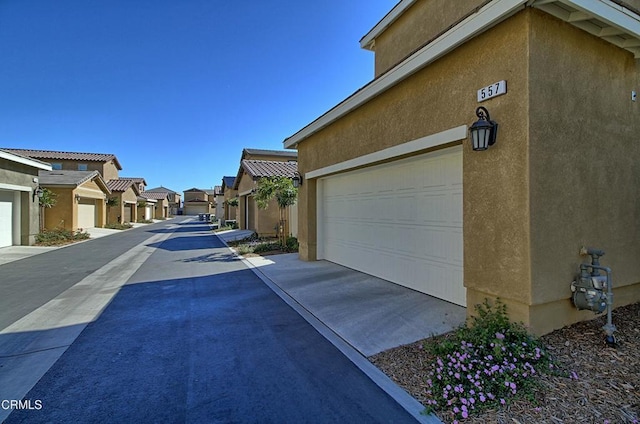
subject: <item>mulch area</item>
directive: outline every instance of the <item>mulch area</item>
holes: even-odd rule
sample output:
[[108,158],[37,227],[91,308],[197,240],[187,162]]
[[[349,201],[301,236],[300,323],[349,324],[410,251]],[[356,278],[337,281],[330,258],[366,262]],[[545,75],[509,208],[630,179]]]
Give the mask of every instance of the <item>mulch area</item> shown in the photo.
[[[540,390],[536,393],[534,402],[522,399],[512,400],[504,408],[485,410],[461,422],[476,424],[492,423],[503,424],[548,423],[552,424],[575,423],[598,423],[603,424],[638,423],[640,418],[640,303],[618,308],[613,311],[613,322],[617,329],[616,333],[617,345],[615,349],[605,345],[602,327],[606,322],[606,315],[590,321],[578,323],[553,332],[541,338],[548,351],[569,377],[549,375],[540,376]],[[373,356],[368,359],[424,405],[426,397],[426,376],[433,360],[423,349],[425,340],[389,350]],[[444,411],[438,414],[438,418],[446,423],[452,422]]]

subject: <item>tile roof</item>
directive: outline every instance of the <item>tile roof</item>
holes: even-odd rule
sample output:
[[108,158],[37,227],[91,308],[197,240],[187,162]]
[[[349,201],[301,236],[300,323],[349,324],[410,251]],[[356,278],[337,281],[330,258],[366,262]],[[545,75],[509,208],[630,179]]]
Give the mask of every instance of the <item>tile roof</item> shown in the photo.
[[146,183],[147,184],[145,179],[141,177],[123,177],[119,176],[118,179],[126,179],[131,180],[137,183],[143,183],[146,187]]
[[146,198],[150,199],[159,200],[167,199],[169,193],[167,192],[154,192],[144,191],[144,192],[140,194],[140,196]]
[[297,162],[293,161],[287,162],[257,160],[242,160],[242,168],[251,176],[255,178],[280,176],[285,177],[293,178],[297,170]]
[[293,158],[297,158],[297,150],[266,150],[262,149],[244,148],[242,155],[242,159],[246,159],[245,158],[247,154],[252,155],[264,155],[279,156]]
[[224,186],[232,188],[234,184],[235,180],[235,176],[224,176],[222,179],[223,183],[223,187]]
[[57,151],[39,150],[24,149],[2,148],[4,150],[16,154],[36,159],[57,160],[73,160],[99,162],[107,162],[113,160],[116,166],[121,171],[122,167],[114,154],[94,153],[68,152]]
[[145,202],[154,203],[154,204],[158,202],[156,201],[158,200],[154,199],[144,196],[140,195],[136,197],[139,202]]
[[70,186],[77,187],[88,181],[98,178],[98,185],[108,188],[98,171],[85,171],[65,170],[41,171],[38,172],[39,184],[43,186]]
[[174,194],[178,194],[178,193],[165,187],[161,186],[159,187],[157,187],[150,189],[145,190],[145,193],[152,192],[157,192]]
[[134,186],[135,188],[134,181],[126,179],[113,179],[108,181],[107,182],[107,187],[113,192],[122,192],[126,191],[129,187]]

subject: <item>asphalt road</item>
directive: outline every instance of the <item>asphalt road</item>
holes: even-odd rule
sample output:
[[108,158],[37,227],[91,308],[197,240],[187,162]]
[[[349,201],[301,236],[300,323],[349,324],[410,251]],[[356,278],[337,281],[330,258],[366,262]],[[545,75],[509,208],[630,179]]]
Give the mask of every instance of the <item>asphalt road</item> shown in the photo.
[[[133,246],[146,240],[154,233],[169,233],[168,239],[151,244],[155,250],[119,291],[97,320],[89,323],[53,366],[24,398],[39,408],[13,410],[6,423],[103,423],[107,422],[130,423],[336,423],[417,422],[412,417],[272,291],[199,222],[184,222],[172,229],[163,224],[135,230],[47,253],[0,267],[0,276],[21,272],[27,274],[15,279],[7,290],[3,277],[0,289],[10,296],[18,286],[37,299],[26,301],[27,306],[16,305],[16,299],[2,299],[0,305],[9,307],[7,317],[1,308],[3,323],[19,317],[56,295],[123,252],[112,245]],[[41,282],[47,276],[46,269],[63,270],[52,288]],[[95,260],[90,252],[94,247],[105,248],[105,253]],[[81,257],[87,264],[75,265]]]

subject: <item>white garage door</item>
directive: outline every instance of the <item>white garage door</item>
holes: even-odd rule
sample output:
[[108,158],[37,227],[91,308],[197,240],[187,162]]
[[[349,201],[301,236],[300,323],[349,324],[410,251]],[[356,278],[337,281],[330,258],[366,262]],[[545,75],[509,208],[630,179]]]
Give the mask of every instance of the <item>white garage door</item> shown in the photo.
[[463,284],[463,258],[462,147],[458,146],[431,153],[320,179],[318,187],[318,253],[319,257],[411,288],[466,307],[466,294]]
[[13,226],[13,198],[14,196],[12,192],[0,191],[0,247],[4,247],[11,246],[13,241],[13,236],[12,232]]
[[91,228],[95,228],[95,217],[96,213],[95,200],[91,199],[80,199],[78,206],[78,227],[84,229]]

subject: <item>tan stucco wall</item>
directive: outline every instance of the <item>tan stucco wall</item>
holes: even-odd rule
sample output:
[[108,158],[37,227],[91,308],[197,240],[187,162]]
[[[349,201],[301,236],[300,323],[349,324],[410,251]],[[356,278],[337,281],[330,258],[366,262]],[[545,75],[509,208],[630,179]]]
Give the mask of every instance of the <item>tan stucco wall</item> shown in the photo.
[[226,202],[227,202],[231,199],[238,197],[238,191],[233,189],[229,187],[225,187],[224,196],[224,215],[223,220],[237,220],[237,215],[238,207],[229,206]]
[[[137,195],[130,186],[125,192],[114,192],[108,197],[110,198],[114,197],[118,199],[118,205],[108,208],[107,222],[111,224],[129,222],[136,222],[138,218],[137,213]],[[133,208],[131,210],[132,220],[129,219],[129,208]]]
[[36,199],[34,203],[32,194],[35,190],[38,184],[33,182],[33,179],[38,176],[38,169],[22,164],[0,158],[0,182],[5,184],[22,186],[31,188],[32,192],[20,192],[20,241],[21,245],[31,245],[35,243],[35,237],[39,230],[39,205]]
[[[475,121],[476,90],[503,79],[508,81],[508,93],[482,103],[500,125],[497,144],[485,152],[472,152],[468,140],[464,142],[463,158],[464,180],[464,278],[469,309],[486,298],[499,297],[507,304],[512,318],[523,322],[539,335],[570,323],[594,317],[591,312],[577,312],[570,302],[570,284],[582,259],[577,253],[582,244],[607,250],[602,262],[613,269],[617,306],[640,300],[640,242],[640,197],[636,188],[640,177],[640,147],[636,141],[640,130],[640,104],[631,102],[631,91],[640,89],[640,66],[631,54],[537,10],[527,8],[474,39],[299,144],[299,170],[304,173]],[[299,190],[299,222],[300,258],[316,260],[316,181],[309,178]],[[491,49],[491,61],[475,53]]]
[[98,162],[70,160],[47,160],[51,163],[60,163],[63,170],[69,170],[78,171],[78,164],[87,164],[87,171],[98,171],[102,176],[105,181],[113,179],[118,179],[118,169],[113,161],[105,162]]
[[487,2],[487,0],[418,0],[408,9],[390,26],[375,39],[375,73],[376,77],[387,71],[416,50],[421,47],[480,6]]
[[[256,203],[251,195],[239,196],[239,205],[237,209],[237,222],[240,229],[247,229],[255,231],[260,236],[270,237],[276,235],[275,229],[278,225],[279,219],[279,211],[277,203],[275,199],[271,200],[267,209],[259,209]],[[250,175],[243,172],[240,178],[237,193],[244,193],[255,188],[257,184]],[[249,217],[248,222],[245,222],[245,206],[248,201]]]
[[74,212],[75,202],[74,189],[72,188],[48,187],[48,189],[56,195],[55,199],[57,203],[51,208],[45,208],[44,212],[45,220],[45,228],[48,229],[62,228],[68,230],[73,231],[78,222],[74,222]]
[[[616,307],[640,301],[640,243],[638,237],[640,233],[640,145],[637,138],[640,133],[640,103],[631,101],[631,90],[640,90],[640,67],[630,53],[538,11],[532,13],[530,60],[530,122],[532,303],[539,309],[545,309],[534,326],[551,329],[594,315],[589,312],[577,312],[571,309],[569,284],[577,272],[579,263],[587,260],[578,254],[580,246],[592,246],[606,251],[600,263],[613,269]],[[637,285],[624,291],[619,288]]]

